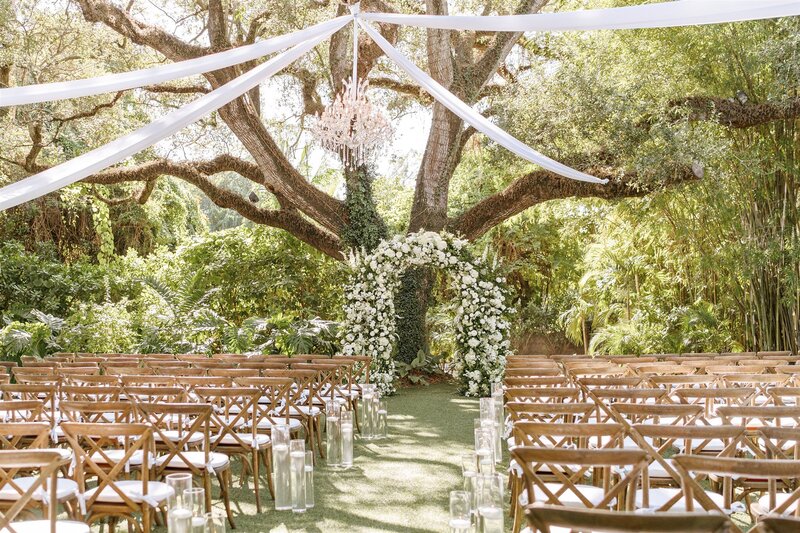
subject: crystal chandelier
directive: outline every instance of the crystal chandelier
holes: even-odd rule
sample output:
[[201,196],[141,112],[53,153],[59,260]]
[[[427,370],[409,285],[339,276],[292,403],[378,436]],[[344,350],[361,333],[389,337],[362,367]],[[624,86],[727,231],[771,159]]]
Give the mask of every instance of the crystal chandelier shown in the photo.
[[[353,33],[353,73],[349,81],[343,81],[342,93],[337,94],[333,103],[316,116],[316,122],[311,128],[311,132],[324,148],[340,154],[346,167],[352,169],[365,163],[371,154],[390,138],[392,129],[388,119],[379,109],[370,102],[366,95],[368,84],[366,79],[359,81],[357,75],[358,53],[358,25],[354,20]],[[358,14],[358,3],[350,7],[354,15]]]
[[359,82],[352,78],[344,83],[344,87],[341,93],[337,95],[333,103],[325,109],[321,115],[317,115],[317,120],[311,131],[324,148],[341,154],[345,165],[350,168],[354,168],[364,163],[372,152],[383,144],[391,136],[391,127],[388,120],[382,112],[370,102],[366,95],[368,84],[366,79]]

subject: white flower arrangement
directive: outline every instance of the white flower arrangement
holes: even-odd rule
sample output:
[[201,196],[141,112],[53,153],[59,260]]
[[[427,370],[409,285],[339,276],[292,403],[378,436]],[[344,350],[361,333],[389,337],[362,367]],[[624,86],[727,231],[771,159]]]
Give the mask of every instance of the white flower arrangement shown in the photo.
[[459,380],[461,392],[468,396],[489,396],[492,382],[501,379],[510,345],[509,336],[510,324],[506,316],[512,311],[505,306],[504,279],[499,277],[478,258],[472,257],[466,246],[468,242],[447,233],[420,232],[394,237],[379,244],[371,254],[351,254],[349,263],[352,270],[352,276],[345,289],[344,321],[340,330],[343,355],[367,355],[372,357],[371,376],[383,395],[395,392],[394,382],[396,374],[393,356],[396,334],[395,330],[396,320],[394,297],[399,288],[402,273],[411,266],[430,266],[444,269],[450,274],[461,301],[455,315],[456,350],[453,367],[455,375]]

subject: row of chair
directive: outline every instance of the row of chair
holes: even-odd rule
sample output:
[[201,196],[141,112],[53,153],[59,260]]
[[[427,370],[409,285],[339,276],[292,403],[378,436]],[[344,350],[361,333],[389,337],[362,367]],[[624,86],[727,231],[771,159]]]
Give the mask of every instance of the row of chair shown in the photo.
[[800,514],[800,403],[800,388],[791,386],[794,373],[773,373],[782,366],[796,366],[792,354],[772,354],[781,364],[767,364],[755,369],[751,358],[712,361],[707,365],[682,364],[686,361],[652,361],[626,357],[601,359],[581,357],[510,356],[504,385],[510,435],[507,439],[512,459],[511,488],[515,530],[519,530],[525,511],[533,527],[542,529],[542,505],[597,512],[614,522],[616,513],[652,513],[675,519],[677,515],[701,510],[722,519],[734,531],[739,527],[725,517],[740,512],[752,524],[769,515]]

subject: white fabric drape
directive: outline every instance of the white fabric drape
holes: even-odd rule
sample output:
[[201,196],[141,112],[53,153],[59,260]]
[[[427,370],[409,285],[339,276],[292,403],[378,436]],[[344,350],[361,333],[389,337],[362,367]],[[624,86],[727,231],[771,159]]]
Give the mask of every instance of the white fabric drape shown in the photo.
[[278,55],[202,97],[127,135],[63,163],[0,189],[0,211],[7,209],[67,186],[110,166],[156,143],[242,95],[278,72],[309,51],[320,42],[332,35],[338,28],[330,28],[325,32]]
[[712,24],[800,15],[800,0],[679,0],[670,2],[613,8],[595,9],[581,11],[501,16],[457,16],[411,15],[388,13],[361,13],[360,18],[370,21],[431,28],[458,30],[526,32],[531,31],[563,31],[656,28]]
[[498,143],[519,156],[559,175],[575,180],[596,183],[606,183],[608,180],[600,179],[567,166],[552,159],[538,152],[509,134],[490,121],[454,95],[406,58],[384,38],[368,24],[357,19],[360,25],[378,45],[386,55],[402,68],[411,78],[435,99],[466,122]]
[[0,89],[0,107],[4,107],[82,97],[125,90],[159,83],[212,71],[249,61],[286,49],[328,32],[337,30],[351,21],[352,16],[342,16],[296,32],[194,59],[128,72],[64,82],[57,82]]

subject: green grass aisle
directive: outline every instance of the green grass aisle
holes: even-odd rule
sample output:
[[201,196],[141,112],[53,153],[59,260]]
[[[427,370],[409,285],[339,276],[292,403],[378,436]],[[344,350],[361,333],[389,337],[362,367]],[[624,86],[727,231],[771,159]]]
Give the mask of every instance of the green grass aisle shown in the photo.
[[473,419],[478,415],[478,401],[457,396],[454,387],[441,384],[402,390],[389,400],[389,439],[366,443],[356,442],[354,467],[346,471],[329,470],[321,461],[315,476],[316,490],[316,508],[302,515],[294,515],[290,512],[274,512],[271,500],[265,500],[266,512],[256,516],[252,494],[235,486],[232,497],[237,503],[237,530],[244,533],[291,532],[447,532],[449,491],[461,486],[460,454],[471,450],[473,441]]

